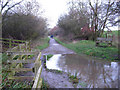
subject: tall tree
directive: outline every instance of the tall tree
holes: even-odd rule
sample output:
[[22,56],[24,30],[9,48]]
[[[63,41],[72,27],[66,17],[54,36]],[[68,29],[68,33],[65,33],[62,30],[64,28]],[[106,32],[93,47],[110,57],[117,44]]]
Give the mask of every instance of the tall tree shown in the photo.
[[16,11],[24,13],[26,15],[33,14],[31,15],[37,16],[37,17],[41,15],[43,11],[42,8],[41,8],[39,3],[35,0],[33,0],[29,1],[23,2],[23,4],[19,6],[18,6]]
[[1,4],[0,2],[1,6],[2,19],[4,20],[6,15],[8,12],[9,11],[16,6],[20,4],[23,0],[20,1],[16,3],[13,3],[13,0],[1,0]]
[[[46,19],[41,16],[38,17],[36,14],[40,8],[37,6],[34,5],[38,2],[33,3],[34,0],[30,2],[23,2],[21,6],[20,4],[17,8],[17,6],[12,9],[13,10],[15,11],[13,13],[11,10],[7,12],[6,16],[3,23],[1,24],[3,24],[2,29],[3,33],[2,34],[4,38],[22,39],[26,40],[27,39],[31,39],[35,38],[39,36],[41,37],[44,36],[45,32],[46,32],[47,26]],[[21,9],[23,10],[20,10]]]
[[89,0],[89,4],[91,11],[90,9],[91,13],[91,18],[92,16],[91,21],[91,25],[95,26],[95,36],[98,37],[96,36],[101,36],[103,34],[104,30],[104,29],[110,27],[107,25],[111,24],[108,22],[112,17],[113,19],[113,14],[115,14],[114,10],[111,10],[112,6],[113,7],[115,3],[116,2],[111,0],[107,1],[104,1],[102,2],[98,0],[95,0],[95,4],[94,2],[93,4],[91,0]]
[[58,26],[64,29],[64,31],[65,35],[69,35],[69,37],[75,39],[73,38],[78,38],[82,37],[82,33],[81,30],[84,26],[88,26],[89,20],[89,16],[88,18],[89,14],[87,11],[87,7],[86,4],[76,0],[76,2],[72,0],[72,2],[71,0],[68,4],[69,11],[68,14],[65,15],[59,18],[58,22]]
[[113,6],[112,6],[110,10],[111,10],[112,13],[109,19],[108,18],[109,22],[110,24],[111,22],[111,26],[119,26],[120,20],[119,16],[120,18],[120,1],[117,2],[115,2]]

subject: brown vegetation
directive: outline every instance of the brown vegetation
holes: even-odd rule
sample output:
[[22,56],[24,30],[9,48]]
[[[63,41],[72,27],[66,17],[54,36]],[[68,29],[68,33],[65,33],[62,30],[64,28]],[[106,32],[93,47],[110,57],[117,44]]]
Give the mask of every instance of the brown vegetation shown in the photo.
[[[7,2],[3,1],[2,1],[4,5],[1,6],[3,6],[1,12],[2,10],[2,37],[4,38],[8,38],[24,40],[28,40],[37,38],[39,35],[39,37],[43,37],[45,33],[47,30],[47,26],[46,19],[42,17],[41,18],[41,13],[40,9],[41,10],[39,5],[38,2],[34,1],[34,0],[27,2],[26,2],[23,0],[20,2],[16,3],[12,5],[9,3],[12,3],[12,0],[8,0]],[[5,7],[9,9],[5,10],[4,9]],[[22,3],[22,4],[19,3],[23,2]]]
[[106,27],[109,31],[111,26],[115,26],[118,25],[119,20],[116,20],[116,19],[118,16],[120,11],[119,8],[119,4],[120,2],[113,1],[101,2],[99,0],[95,0],[95,3],[91,3],[91,0],[88,1],[88,3],[84,3],[80,1],[77,0],[73,1],[73,0],[68,3],[69,9],[69,10],[68,14],[66,14],[60,17],[58,21],[58,26],[63,29],[64,33],[62,36],[71,40],[78,39],[84,39],[88,40],[88,39],[92,40],[96,40],[97,37],[101,37]]

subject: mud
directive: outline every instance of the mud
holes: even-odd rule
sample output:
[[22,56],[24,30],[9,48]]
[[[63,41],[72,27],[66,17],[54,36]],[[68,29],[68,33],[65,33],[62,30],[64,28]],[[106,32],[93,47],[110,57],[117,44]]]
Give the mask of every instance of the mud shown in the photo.
[[[41,76],[50,87],[51,88],[74,88],[72,82],[71,83],[68,75],[68,74],[64,72],[60,73],[59,74],[56,70],[56,72],[53,70],[47,70],[43,67]],[[42,63],[44,63],[45,58],[44,60],[43,55],[56,54],[77,54],[75,52],[69,49],[68,49],[65,47],[57,43],[54,39],[50,39],[49,46],[49,47],[43,50],[42,51],[42,55],[41,60],[42,58]]]
[[62,73],[55,71],[57,72],[50,70],[50,71],[45,69],[44,67],[42,71],[41,77],[45,79],[43,80],[48,83],[46,84],[48,84],[50,88],[74,88],[71,82],[70,81],[68,76],[67,73],[62,72]]

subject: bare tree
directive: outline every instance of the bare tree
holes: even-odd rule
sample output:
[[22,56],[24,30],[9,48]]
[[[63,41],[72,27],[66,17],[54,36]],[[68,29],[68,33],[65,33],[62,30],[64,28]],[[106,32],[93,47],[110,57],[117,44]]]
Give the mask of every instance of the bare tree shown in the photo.
[[9,38],[20,39],[25,40],[29,39],[33,39],[39,36],[41,37],[44,36],[45,32],[46,33],[47,26],[46,19],[41,16],[38,17],[37,14],[38,13],[40,8],[38,7],[38,3],[33,1],[36,1],[34,0],[30,2],[24,2],[17,7],[17,6],[12,9],[14,11],[9,10],[11,11],[8,11],[6,15],[3,23],[2,30],[3,31],[2,34],[4,38]]
[[86,4],[76,0],[76,2],[74,1],[70,1],[68,4],[69,8],[68,6],[69,10],[68,14],[65,15],[60,17],[58,21],[58,26],[64,29],[64,33],[65,35],[63,36],[68,36],[70,38],[75,39],[82,38],[82,31],[81,29],[86,26],[88,27],[89,19],[89,14],[87,10],[87,6]]
[[114,4],[111,8],[112,9],[110,9],[112,13],[109,19],[108,18],[109,22],[110,24],[111,22],[111,26],[119,26],[120,20],[119,15],[120,17],[120,1],[115,3]]
[[1,12],[3,15],[2,14],[3,21],[5,17],[9,10],[10,10],[17,5],[19,5],[23,0],[20,1],[16,3],[12,4],[13,0],[2,0],[0,4],[1,4]]
[[91,0],[89,0],[89,4],[91,11],[90,9],[91,13],[91,26],[95,26],[95,37],[100,36],[103,34],[105,28],[108,28],[108,24],[111,24],[107,21],[111,20],[109,19],[113,17],[113,14],[115,14],[115,12],[111,10],[111,9],[115,3],[115,1],[112,1],[110,0],[106,2],[102,1],[104,2],[100,2],[99,0],[95,0],[95,4],[92,3]]
[[42,8],[41,8],[39,3],[35,0],[30,0],[32,1],[27,1],[25,2],[21,5],[16,8],[17,10],[16,11],[24,13],[26,15],[33,14],[33,15],[38,17],[39,16],[40,16],[43,11]]

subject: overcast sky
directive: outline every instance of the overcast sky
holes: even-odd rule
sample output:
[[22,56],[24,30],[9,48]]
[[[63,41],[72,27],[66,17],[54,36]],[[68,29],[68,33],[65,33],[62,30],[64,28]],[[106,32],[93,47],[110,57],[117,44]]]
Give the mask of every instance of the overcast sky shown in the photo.
[[43,15],[46,17],[47,17],[48,21],[49,25],[50,23],[50,28],[54,27],[57,23],[57,21],[60,15],[61,15],[67,12],[67,1],[69,0],[38,0],[38,2],[39,2],[41,6],[44,10],[45,11]]
[[[67,2],[70,0],[37,0],[35,1],[39,2],[40,6],[40,10],[42,8],[44,12],[42,15],[46,18],[47,18],[49,26],[49,28],[53,28],[57,23],[57,21],[60,15],[61,15],[67,12]],[[12,4],[14,2],[18,2],[22,0],[13,0]],[[26,1],[31,1],[29,0],[23,0]]]
[[[41,7],[44,11],[43,16],[48,19],[49,28],[53,28],[57,23],[59,16],[65,13],[67,13],[67,2],[70,0],[36,0],[38,3],[39,1],[39,3]],[[108,0],[99,0],[103,2],[104,1],[110,1]],[[79,0],[82,1],[86,2],[88,0]],[[92,2],[93,4],[95,0],[91,0]],[[14,0],[17,1],[21,1],[19,0]],[[27,1],[31,1],[29,0],[24,0]],[[114,1],[118,1],[116,0],[111,0]],[[114,27],[113,29],[115,29]]]
[[[65,13],[67,13],[67,2],[71,0],[37,0],[40,4],[41,6],[45,11],[43,15],[44,15],[44,18],[45,16],[48,20],[48,24],[51,25],[48,27],[52,28],[56,25],[58,20],[59,16]],[[104,2],[106,1],[110,1],[108,0],[98,0]],[[93,3],[97,0],[91,0],[92,4]],[[88,0],[81,0],[79,1],[85,2]],[[116,0],[110,0],[113,1],[118,1]],[[112,29],[117,29],[113,27]]]

